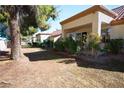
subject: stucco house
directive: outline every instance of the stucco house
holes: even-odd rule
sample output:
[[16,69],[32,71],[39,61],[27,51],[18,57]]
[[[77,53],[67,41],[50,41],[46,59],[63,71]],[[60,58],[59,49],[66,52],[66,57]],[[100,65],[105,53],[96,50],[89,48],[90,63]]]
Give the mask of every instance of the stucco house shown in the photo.
[[55,42],[60,38],[62,37],[62,31],[60,30],[55,30],[57,31],[53,31],[50,36],[49,39],[53,41],[54,42]]
[[70,36],[71,36],[75,39],[76,39],[84,35],[86,35],[92,32],[94,32],[98,33],[99,36],[104,36],[107,32],[110,36],[110,39],[115,39],[119,38],[124,39],[124,6],[121,6],[114,9],[110,10],[105,7],[101,5],[96,5],[83,11],[82,12],[75,15],[61,22],[60,23],[62,27],[62,37],[64,38]]
[[34,34],[32,38],[33,42],[42,42],[47,39],[49,38],[50,34],[51,33],[43,32],[38,32]]
[[51,33],[46,31],[42,32],[38,32],[33,35],[32,38],[33,42],[39,42],[43,43],[44,40],[52,40],[50,41],[56,42],[62,35],[62,31],[61,30],[57,30],[52,32]]

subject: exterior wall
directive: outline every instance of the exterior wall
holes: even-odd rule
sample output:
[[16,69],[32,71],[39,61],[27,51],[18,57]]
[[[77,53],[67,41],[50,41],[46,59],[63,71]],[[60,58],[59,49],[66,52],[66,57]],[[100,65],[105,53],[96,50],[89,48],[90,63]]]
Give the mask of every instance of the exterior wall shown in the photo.
[[67,33],[67,37],[71,34],[74,36],[76,36],[76,33],[86,32],[89,33],[92,31],[92,28],[91,27],[87,28],[83,29],[83,28],[70,33]]
[[92,23],[92,19],[94,15],[93,13],[91,14],[90,14],[81,18],[78,19],[74,21],[70,22],[66,24],[63,24],[62,27],[63,29],[67,29],[72,28],[78,26],[85,25],[91,23]]
[[[90,31],[97,32],[99,36],[101,36],[101,32],[102,26],[101,28],[102,25],[100,24],[105,23],[109,24],[113,19],[113,18],[107,15],[102,13],[103,12],[94,12],[96,13],[92,13],[83,17],[68,23],[62,25],[62,31],[63,29],[62,33],[63,37],[67,36],[67,34],[64,30],[70,29],[71,28],[80,26],[92,23],[92,27],[88,27],[90,28]],[[83,30],[82,28],[82,31],[86,32],[89,30]],[[77,32],[79,31],[75,31],[73,32]]]
[[47,39],[49,39],[47,38],[51,35],[38,35],[35,37],[33,37],[33,42],[42,42]]
[[56,36],[54,39],[54,43],[55,42],[61,38],[61,35],[58,35],[60,36]]
[[47,39],[49,39],[47,38],[51,35],[40,35],[40,42],[42,42]]
[[72,35],[72,37],[75,41],[76,39],[76,34],[79,33],[83,32],[87,32],[87,34],[91,32],[92,30],[92,28],[90,27],[88,28],[83,29],[85,28],[83,28],[70,33],[67,33],[67,37],[70,37],[68,36]]
[[50,40],[54,42],[55,42],[59,39],[60,39],[62,35],[57,35],[59,36],[50,36],[49,39]]
[[98,33],[99,36],[101,36],[102,24],[103,23],[110,24],[110,23],[113,19],[113,18],[107,15],[102,13],[103,12],[96,12],[93,19],[92,26],[92,31]]
[[36,42],[37,40],[37,38],[36,37],[32,37],[32,42]]
[[120,25],[116,25],[112,26],[111,27],[110,31],[111,29],[110,34],[110,38],[113,39],[120,39],[118,38],[124,39],[124,24]]
[[103,22],[109,24],[110,24],[110,23],[113,19],[113,18],[101,12],[97,12],[99,13],[99,17],[102,23]]

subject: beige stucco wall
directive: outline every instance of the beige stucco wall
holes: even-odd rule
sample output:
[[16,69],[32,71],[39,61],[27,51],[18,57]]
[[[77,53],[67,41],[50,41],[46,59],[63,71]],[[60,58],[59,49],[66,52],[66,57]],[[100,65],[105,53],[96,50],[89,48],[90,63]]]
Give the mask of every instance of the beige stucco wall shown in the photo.
[[[84,30],[84,28],[77,30],[73,32],[70,32],[73,34],[80,33],[81,32],[85,32],[90,33],[92,30],[90,26],[89,28],[85,28]],[[70,33],[67,33],[67,37],[68,36]]]
[[97,12],[99,13],[99,17],[100,21],[108,24],[113,20],[113,18],[101,12]]
[[47,40],[50,35],[37,35],[35,41],[36,43],[36,41],[43,42],[45,40]]
[[55,42],[59,39],[60,39],[62,35],[57,35],[59,36],[50,36],[49,39],[50,40],[54,42]]
[[118,39],[119,38],[124,39],[124,24],[120,25],[111,26],[110,31],[110,38],[113,39]]
[[[102,13],[103,12],[94,12],[96,13],[92,13],[80,18],[78,18],[78,19],[68,23],[62,25],[62,30],[63,32],[62,33],[63,37],[68,35],[66,34],[68,33],[65,33],[64,29],[65,30],[76,27],[88,24],[92,23],[92,26],[88,28],[90,28],[90,31],[88,32],[92,31],[97,32],[100,36],[101,34],[101,28],[102,30],[101,24],[104,23],[109,24],[113,19],[113,18],[107,15]],[[84,32],[82,31],[87,32],[89,29],[84,30],[86,29],[80,29],[81,32]],[[80,32],[78,31],[73,31],[76,32]]]
[[92,28],[91,27],[87,28],[83,28],[70,33],[66,33],[66,36],[69,37],[70,35],[70,34],[74,36],[72,37],[75,41],[76,39],[76,34],[79,33],[83,32],[87,32],[87,34],[91,32],[92,30]]
[[79,26],[84,25],[91,23],[92,23],[92,20],[94,19],[92,19],[94,15],[93,13],[91,14],[90,14],[86,16],[79,18],[78,19],[68,23],[62,25],[63,30],[64,29],[67,29]]

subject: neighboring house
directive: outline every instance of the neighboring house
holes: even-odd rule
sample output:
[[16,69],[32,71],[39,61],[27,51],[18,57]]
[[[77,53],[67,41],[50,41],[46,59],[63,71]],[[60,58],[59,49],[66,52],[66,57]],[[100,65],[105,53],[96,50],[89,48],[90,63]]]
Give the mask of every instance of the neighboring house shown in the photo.
[[57,31],[53,31],[50,36],[49,39],[53,41],[54,42],[55,42],[60,38],[62,37],[62,31],[60,30],[55,30]]
[[50,40],[54,42],[56,42],[62,35],[62,31],[61,30],[58,30],[54,31],[52,33],[48,33],[47,31],[42,32],[38,32],[33,35],[32,38],[33,42],[43,42],[45,40]]
[[120,38],[124,39],[124,6],[121,6],[117,8],[110,10],[101,5],[96,5],[92,7],[87,9],[84,11],[65,20],[61,22],[60,23],[62,27],[62,37],[66,37],[71,36],[75,39],[79,39],[77,38],[82,37],[92,32],[94,32],[98,33],[99,36],[103,36],[107,33],[109,34],[111,39],[115,39]]
[[48,38],[50,35],[50,33],[42,32],[38,32],[34,34],[32,38],[33,42],[42,42],[47,39],[48,39]]

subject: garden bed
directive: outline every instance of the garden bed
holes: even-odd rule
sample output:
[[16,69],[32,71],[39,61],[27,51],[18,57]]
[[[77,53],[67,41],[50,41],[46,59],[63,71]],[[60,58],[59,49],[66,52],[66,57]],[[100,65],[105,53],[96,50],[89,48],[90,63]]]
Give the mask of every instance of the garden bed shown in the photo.
[[113,54],[109,55],[111,54],[102,56],[96,58],[91,56],[81,55],[76,57],[76,61],[78,66],[84,67],[88,67],[100,69],[113,70],[124,72],[124,61],[123,57],[124,59],[124,54],[112,55]]
[[65,52],[54,50],[51,51],[59,55],[66,57],[76,58],[76,55],[74,54],[72,54]]

